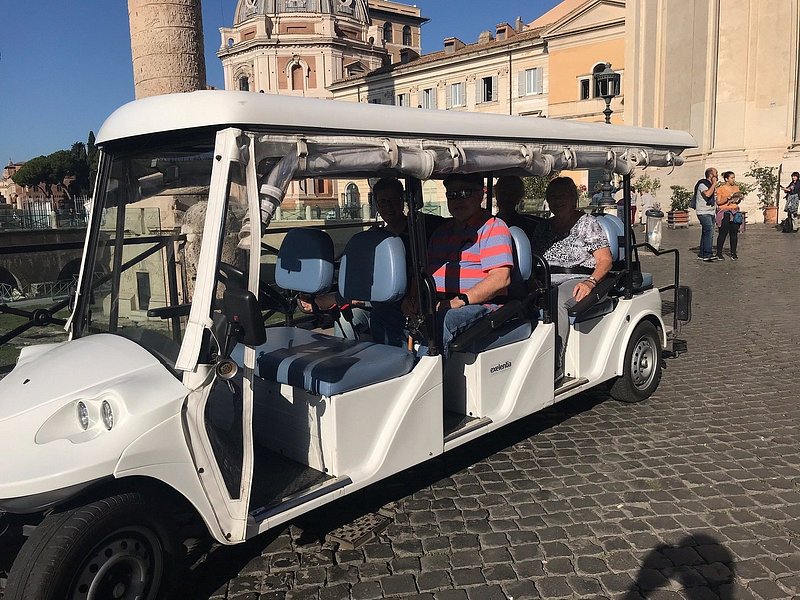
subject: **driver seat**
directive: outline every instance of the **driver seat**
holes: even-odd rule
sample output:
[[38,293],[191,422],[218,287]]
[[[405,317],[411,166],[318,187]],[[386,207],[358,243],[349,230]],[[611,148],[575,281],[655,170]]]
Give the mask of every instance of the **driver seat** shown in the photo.
[[[264,379],[304,389],[310,393],[328,397],[405,375],[413,368],[413,356],[407,349],[369,342],[344,339],[295,327],[275,327],[267,329],[267,343],[257,348],[257,374]],[[346,299],[376,302],[392,302],[404,297],[407,284],[404,247],[401,239],[381,230],[369,230],[355,234],[344,248],[339,273],[339,293]],[[331,289],[333,273],[333,243],[326,232],[314,229],[294,229],[287,235],[280,248],[276,270],[276,281],[279,286],[306,293],[318,293]]]

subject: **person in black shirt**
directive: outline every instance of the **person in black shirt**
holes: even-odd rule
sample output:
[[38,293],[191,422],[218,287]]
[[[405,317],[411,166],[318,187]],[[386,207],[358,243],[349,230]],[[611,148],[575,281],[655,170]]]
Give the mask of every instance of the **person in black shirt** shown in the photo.
[[502,176],[497,181],[494,187],[494,193],[498,208],[497,217],[506,223],[509,227],[513,226],[520,227],[530,239],[541,219],[519,213],[517,208],[524,196],[525,191],[522,179],[516,176]]

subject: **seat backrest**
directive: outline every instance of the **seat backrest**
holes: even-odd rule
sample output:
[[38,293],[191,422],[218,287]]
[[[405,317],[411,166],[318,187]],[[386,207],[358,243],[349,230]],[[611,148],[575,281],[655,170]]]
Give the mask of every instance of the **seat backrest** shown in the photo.
[[307,228],[291,230],[284,239],[279,250],[275,274],[275,281],[278,286],[284,289],[312,294],[316,294],[329,290],[333,282],[334,264],[334,246],[331,237],[322,230]]
[[616,215],[608,214],[596,215],[597,219],[608,239],[612,256],[614,262],[624,260],[624,223]]
[[339,274],[339,293],[342,297],[353,300],[376,302],[389,302],[401,299],[405,294],[407,286],[407,268],[404,245],[401,238],[395,236],[383,229],[372,229],[355,234],[347,244],[341,259]]
[[513,240],[514,264],[511,277],[512,283],[527,281],[531,275],[533,267],[533,261],[531,245],[528,237],[522,229],[512,225],[509,229]]

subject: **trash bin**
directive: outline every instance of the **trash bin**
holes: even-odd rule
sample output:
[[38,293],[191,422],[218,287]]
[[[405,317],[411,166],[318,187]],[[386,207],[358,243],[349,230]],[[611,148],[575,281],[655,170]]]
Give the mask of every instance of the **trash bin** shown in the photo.
[[649,209],[645,212],[646,218],[646,242],[659,251],[662,237],[662,221],[664,214],[661,210],[655,209]]

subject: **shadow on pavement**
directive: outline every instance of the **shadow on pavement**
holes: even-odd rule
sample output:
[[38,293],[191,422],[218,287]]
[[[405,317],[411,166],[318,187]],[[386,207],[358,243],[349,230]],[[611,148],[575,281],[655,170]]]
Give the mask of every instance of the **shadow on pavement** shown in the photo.
[[733,600],[734,594],[735,562],[731,552],[717,540],[705,534],[689,535],[675,544],[658,546],[648,553],[643,561],[635,582],[629,591],[626,600],[638,600],[656,595],[658,589],[669,587],[675,583],[679,584],[685,597],[689,600],[702,600],[712,597],[718,597],[722,600]]

